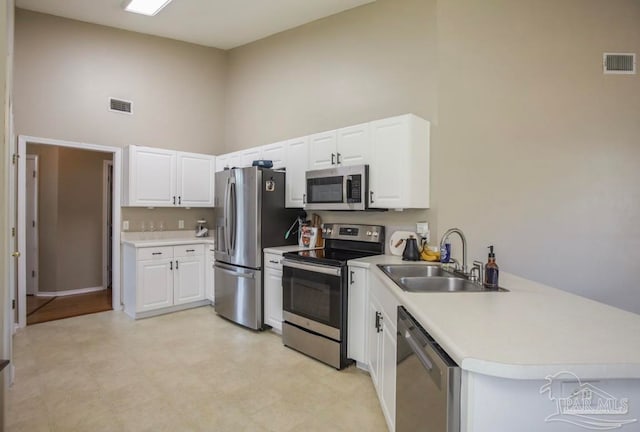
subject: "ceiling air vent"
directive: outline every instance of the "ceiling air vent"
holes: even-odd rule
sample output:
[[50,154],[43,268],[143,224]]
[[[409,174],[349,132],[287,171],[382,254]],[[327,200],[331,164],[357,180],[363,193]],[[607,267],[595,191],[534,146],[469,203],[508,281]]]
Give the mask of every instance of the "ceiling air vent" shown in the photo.
[[603,58],[604,74],[636,74],[636,57],[635,53],[604,53]]
[[115,112],[123,113],[132,114],[132,102],[124,100],[112,98],[109,98],[110,107],[109,110]]

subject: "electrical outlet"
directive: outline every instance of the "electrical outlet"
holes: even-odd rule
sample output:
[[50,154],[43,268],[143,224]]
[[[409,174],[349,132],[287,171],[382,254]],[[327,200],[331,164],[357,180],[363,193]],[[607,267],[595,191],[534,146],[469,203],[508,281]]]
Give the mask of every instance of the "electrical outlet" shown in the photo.
[[125,231],[129,230],[129,222],[128,220],[124,220],[122,224],[122,229]]
[[428,222],[419,222],[417,223],[416,224],[416,233],[421,236],[421,237],[426,239],[427,243],[430,241],[430,233],[429,226]]
[[179,220],[178,223],[178,228],[180,229],[184,229],[184,220]]

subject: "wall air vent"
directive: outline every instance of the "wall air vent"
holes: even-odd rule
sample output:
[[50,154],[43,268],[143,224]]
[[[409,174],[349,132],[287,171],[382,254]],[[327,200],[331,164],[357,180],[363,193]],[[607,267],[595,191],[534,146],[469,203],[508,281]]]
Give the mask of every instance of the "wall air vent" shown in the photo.
[[112,98],[109,98],[109,110],[115,112],[130,114],[132,114],[132,102],[124,100]]
[[636,53],[604,53],[603,58],[603,62],[604,74],[636,74]]

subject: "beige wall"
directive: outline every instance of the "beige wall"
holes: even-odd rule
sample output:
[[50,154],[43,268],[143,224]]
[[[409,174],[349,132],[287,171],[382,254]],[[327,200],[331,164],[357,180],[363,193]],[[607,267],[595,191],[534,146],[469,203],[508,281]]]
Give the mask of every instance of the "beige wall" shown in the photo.
[[[228,151],[260,145],[395,115],[411,112],[433,121],[437,118],[437,79],[436,0],[379,0],[372,4],[350,10],[230,51],[228,81],[226,142]],[[428,217],[426,211],[372,213],[366,216],[366,222],[393,226],[410,227]],[[319,212],[326,222],[363,222],[362,213]]]
[[58,202],[58,211],[57,290],[68,290],[102,286],[103,231],[102,227],[103,217],[103,161],[112,159],[112,154],[61,147],[59,151]]
[[[133,144],[213,154],[222,153],[226,53],[220,50],[66,19],[18,9],[16,13],[15,100],[16,132],[20,134],[114,146]],[[115,97],[133,101],[133,116],[108,111],[108,97]]]
[[601,1],[597,0],[523,1],[494,0],[487,2],[449,0],[438,3],[439,79],[439,123],[436,133],[432,168],[434,215],[440,232],[453,224],[462,227],[470,239],[470,257],[486,257],[486,245],[496,244],[498,262],[504,270],[640,313],[637,270],[640,247],[640,76],[602,75],[602,52],[640,52],[640,2],[632,0]]
[[602,76],[601,61],[603,51],[640,52],[640,4],[633,0],[518,1],[494,0],[483,2],[468,1],[380,0],[371,4],[229,51],[227,151],[280,140],[400,113],[413,112],[432,121],[432,209],[423,212],[352,214],[323,212],[324,221],[345,220],[398,225],[428,218],[438,238],[448,227],[459,226],[467,233],[470,259],[486,259],[486,245],[495,244],[501,269],[640,313],[634,265],[640,248],[640,183],[638,175],[640,120],[640,82],[638,76]]
[[112,154],[46,145],[27,144],[27,153],[38,155],[39,170],[38,185],[39,251],[39,290],[49,292],[70,290],[102,286],[102,264],[103,178],[103,160],[112,160]]

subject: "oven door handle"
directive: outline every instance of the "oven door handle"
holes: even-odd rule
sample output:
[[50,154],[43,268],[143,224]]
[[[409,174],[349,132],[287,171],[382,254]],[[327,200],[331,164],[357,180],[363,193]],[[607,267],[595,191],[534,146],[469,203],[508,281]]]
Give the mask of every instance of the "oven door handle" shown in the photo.
[[341,276],[342,272],[341,268],[337,267],[316,265],[310,264],[306,264],[286,259],[283,259],[282,262],[283,267],[287,267],[319,273],[335,276]]

